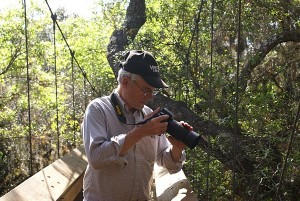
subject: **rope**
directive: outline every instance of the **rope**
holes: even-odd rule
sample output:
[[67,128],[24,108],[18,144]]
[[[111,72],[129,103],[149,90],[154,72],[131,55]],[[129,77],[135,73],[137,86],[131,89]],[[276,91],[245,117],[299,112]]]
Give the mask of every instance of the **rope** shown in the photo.
[[[236,145],[237,141],[236,137],[238,133],[238,121],[239,95],[239,80],[240,62],[240,50],[241,30],[241,0],[239,0],[238,3],[238,31],[237,52],[237,56],[236,79],[236,86],[235,91],[236,89],[235,102],[235,125],[234,134],[235,132],[233,147],[234,161],[233,161],[236,165],[237,161],[237,154]],[[236,180],[236,171],[237,170],[233,169],[233,173],[232,192],[232,200],[235,200],[236,190],[236,185],[237,187]]]
[[[92,85],[88,78],[86,73],[82,67],[80,65],[76,58],[77,57],[72,58],[74,59],[83,76],[89,84],[93,92],[96,93],[95,87]],[[59,25],[56,19],[55,22],[55,23],[59,30],[61,34],[63,39],[67,46],[72,56],[72,52],[74,52],[70,47],[70,46],[67,41],[65,36],[62,31],[62,30]],[[47,0],[45,0],[46,3],[48,7],[51,14],[51,16],[55,16],[54,15],[49,5]]]
[[279,194],[282,186],[282,182],[284,175],[284,174],[286,170],[289,156],[291,151],[292,145],[292,143],[295,137],[295,132],[297,127],[297,123],[299,118],[300,108],[300,100],[299,102],[298,109],[296,115],[296,117],[294,123],[292,132],[288,147],[284,163],[283,168],[281,173],[279,182],[278,187],[276,193],[275,201],[276,200],[277,200]]
[[29,58],[28,39],[28,33],[27,26],[28,28],[27,19],[26,0],[24,0],[24,10],[25,28],[25,37],[26,55],[26,60],[27,78],[27,95],[28,113],[28,124],[29,140],[30,158],[30,176],[34,175],[33,174],[33,166],[32,168],[33,160],[32,141],[32,132],[31,111],[30,92],[30,85],[29,66]]

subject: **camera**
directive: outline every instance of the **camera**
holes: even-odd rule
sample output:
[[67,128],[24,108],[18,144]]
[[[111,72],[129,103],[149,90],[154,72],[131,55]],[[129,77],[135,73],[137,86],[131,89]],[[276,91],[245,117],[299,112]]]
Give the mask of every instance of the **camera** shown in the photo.
[[182,142],[191,149],[195,148],[195,147],[198,143],[201,137],[199,134],[193,131],[191,131],[181,125],[180,123],[173,119],[174,116],[172,112],[171,112],[166,108],[162,108],[159,112],[155,114],[143,122],[144,124],[152,119],[162,115],[168,115],[169,117],[168,119],[163,122],[168,122],[167,131],[168,133],[176,139]]

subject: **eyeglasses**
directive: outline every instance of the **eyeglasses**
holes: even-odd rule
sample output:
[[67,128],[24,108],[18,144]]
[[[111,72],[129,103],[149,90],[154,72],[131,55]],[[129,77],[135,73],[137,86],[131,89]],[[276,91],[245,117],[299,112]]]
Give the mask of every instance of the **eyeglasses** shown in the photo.
[[134,80],[132,80],[135,84],[144,94],[144,96],[150,95],[153,96],[157,95],[160,91],[160,89],[148,90],[147,90],[143,88]]

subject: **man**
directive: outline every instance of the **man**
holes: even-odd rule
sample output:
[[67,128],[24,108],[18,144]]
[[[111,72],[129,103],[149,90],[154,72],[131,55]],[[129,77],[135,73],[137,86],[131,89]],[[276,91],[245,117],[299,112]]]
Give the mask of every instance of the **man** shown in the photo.
[[[88,160],[88,165],[85,173],[83,189],[85,201],[110,201],[149,200],[149,196],[152,183],[154,162],[167,169],[171,173],[176,173],[181,169],[185,159],[184,144],[171,137],[167,137],[161,134],[166,132],[168,123],[164,121],[168,118],[168,115],[161,115],[144,123],[139,123],[160,111],[160,107],[153,111],[146,105],[156,93],[158,89],[168,87],[160,77],[158,64],[150,53],[146,51],[132,50],[125,55],[125,61],[121,63],[121,68],[118,74],[118,86],[110,96],[105,96],[91,101],[86,110],[82,127],[82,131],[85,149]],[[183,126],[192,129],[187,123],[181,122]]]

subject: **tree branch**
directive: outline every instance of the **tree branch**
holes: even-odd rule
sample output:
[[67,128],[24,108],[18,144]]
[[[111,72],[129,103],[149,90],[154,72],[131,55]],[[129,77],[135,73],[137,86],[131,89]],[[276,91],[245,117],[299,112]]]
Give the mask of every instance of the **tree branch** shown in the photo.
[[239,80],[241,93],[242,92],[244,92],[247,86],[247,83],[249,79],[250,81],[252,71],[262,62],[267,54],[278,45],[285,42],[300,42],[300,32],[298,31],[285,31],[273,36],[261,45],[260,47],[256,52],[245,64],[242,70],[241,71]]
[[22,54],[21,51],[21,47],[20,47],[18,48],[17,48],[13,54],[10,58],[11,58],[7,66],[1,71],[0,70],[0,75],[2,75],[8,72],[14,62],[18,57],[19,56]]

